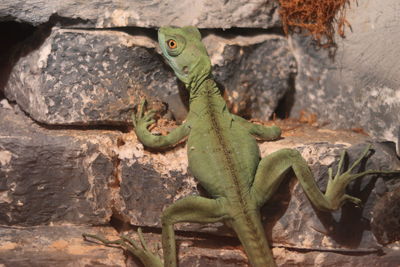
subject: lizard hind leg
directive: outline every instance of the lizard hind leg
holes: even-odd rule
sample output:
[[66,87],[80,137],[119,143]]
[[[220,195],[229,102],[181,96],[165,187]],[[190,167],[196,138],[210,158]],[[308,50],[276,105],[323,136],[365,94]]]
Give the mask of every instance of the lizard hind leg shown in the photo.
[[298,151],[293,149],[282,149],[267,156],[260,161],[251,190],[251,195],[255,200],[258,208],[261,208],[264,204],[275,192],[285,177],[285,174],[291,169],[293,170],[303,189],[314,206],[320,210],[334,210],[331,203],[322,192],[321,192],[316,183],[312,173],[306,162]]
[[371,147],[367,146],[363,153],[360,156],[351,166],[348,170],[342,172],[343,161],[345,156],[345,152],[341,153],[341,158],[339,162],[338,171],[334,178],[332,174],[332,170],[329,170],[329,179],[327,188],[325,194],[321,192],[315,181],[313,175],[306,162],[298,151],[291,149],[283,149],[273,153],[262,159],[259,164],[251,191],[251,195],[255,200],[259,208],[272,196],[285,176],[286,172],[292,168],[303,189],[314,206],[320,210],[327,211],[333,211],[338,209],[346,201],[350,201],[359,204],[359,199],[345,194],[346,186],[353,180],[368,174],[385,174],[387,175],[400,174],[400,171],[389,171],[369,170],[359,173],[351,173],[355,167],[359,165],[362,159],[366,158]]
[[166,267],[177,267],[175,234],[173,227],[175,223],[184,222],[207,223],[219,222],[229,218],[229,216],[224,206],[224,198],[212,199],[196,196],[189,196],[176,202],[168,207],[163,213],[162,218],[162,242],[164,257],[164,263]]
[[[304,170],[308,168],[307,164],[301,156],[300,153],[295,150],[291,149],[283,149],[270,154],[263,158],[259,163],[251,190],[250,196],[255,200],[258,208],[260,208],[271,198],[278,188],[281,183],[285,178],[288,171],[292,169],[294,164],[299,164],[297,165],[303,166]],[[311,173],[309,173],[305,179],[310,180],[310,184],[315,183]]]

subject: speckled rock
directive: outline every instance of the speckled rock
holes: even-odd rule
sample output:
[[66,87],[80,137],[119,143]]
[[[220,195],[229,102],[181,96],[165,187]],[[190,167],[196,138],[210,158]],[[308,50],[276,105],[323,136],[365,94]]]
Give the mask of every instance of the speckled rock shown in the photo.
[[400,68],[398,62],[400,33],[397,29],[400,25],[399,15],[400,9],[400,3],[395,0],[389,0],[383,5],[377,1],[367,0],[351,6],[347,13],[347,21],[351,24],[352,32],[348,31],[345,39],[337,38],[338,48],[334,62],[326,56],[326,51],[313,49],[308,40],[302,37],[295,36],[291,42],[294,53],[297,59],[299,68],[295,83],[296,87],[295,100],[291,116],[297,116],[301,110],[306,110],[317,114],[319,120],[330,123],[330,127],[337,128],[361,128],[375,138],[398,142],[400,114],[400,80],[398,75]]
[[54,29],[50,35],[39,49],[20,59],[14,68],[5,89],[6,98],[17,102],[35,120],[48,124],[108,124],[121,124],[129,121],[134,105],[139,102],[140,95],[146,94],[151,101],[151,96],[163,100],[173,91],[177,91],[176,79],[171,72],[166,70],[157,53],[154,52],[155,42],[145,36],[131,36],[125,33],[113,31],[86,31]]
[[[166,66],[159,55],[157,41],[150,36],[156,31],[133,31],[131,35],[116,31],[99,31],[55,29],[38,49],[19,59],[12,72],[5,88],[5,93],[7,98],[18,103],[34,120],[51,125],[130,125],[130,118],[135,105],[139,102],[140,97],[145,96],[162,114],[166,112],[179,121],[184,120],[187,110],[182,92],[171,69]],[[209,52],[215,71],[216,81],[225,89],[233,112],[250,117],[268,119],[276,108],[279,100],[289,90],[291,78],[296,71],[294,58],[289,51],[286,39],[280,36],[263,33],[255,36],[234,36],[230,34],[216,34],[205,30],[204,42]]]
[[[332,214],[319,212],[314,209],[305,195],[301,187],[294,178],[293,183],[284,182],[280,193],[264,207],[262,214],[267,226],[267,232],[274,245],[306,249],[347,250],[376,252],[379,246],[370,230],[368,221],[371,217],[371,210],[378,197],[388,190],[386,183],[380,178],[367,177],[353,185],[350,189],[351,194],[361,198],[364,204],[363,208],[358,208],[348,204],[343,209]],[[197,187],[195,181],[188,172],[185,148],[179,147],[167,152],[144,151],[142,146],[137,144],[134,137],[126,134],[124,145],[119,147],[120,168],[122,180],[118,206],[125,220],[133,225],[160,227],[160,213],[173,202],[188,195],[197,194],[208,196],[203,190]],[[328,137],[319,138],[320,134],[313,129],[312,133],[314,141],[304,146],[303,140],[290,136],[283,140],[271,143],[262,144],[261,149],[264,155],[282,148],[292,147],[298,149],[310,164],[320,188],[325,189],[327,180],[327,170],[333,163],[338,161],[340,151],[350,147],[349,152],[351,163],[357,157],[365,147],[367,143],[351,146],[358,139],[348,134],[330,133]],[[366,168],[371,169],[400,169],[400,164],[394,153],[393,148],[384,144],[374,143],[375,152],[368,161]],[[175,229],[186,231],[206,232],[226,236],[235,235],[228,229],[220,223],[216,224],[178,224]],[[348,230],[356,234],[347,236]],[[357,134],[359,140],[367,139]]]
[[20,111],[9,108],[0,107],[0,224],[29,226],[34,225],[66,222],[70,223],[101,224],[107,223],[111,215],[110,201],[114,179],[114,160],[111,153],[105,148],[105,143],[113,144],[117,140],[118,133],[105,133],[99,132],[90,134],[84,131],[48,130],[37,126]]
[[186,152],[183,147],[179,147],[167,152],[156,152],[145,151],[142,146],[132,134],[127,134],[123,137],[125,144],[118,148],[117,153],[120,161],[119,168],[119,173],[121,181],[120,185],[119,198],[116,202],[117,209],[124,220],[129,222],[134,225],[145,226],[160,226],[160,215],[165,207],[171,204],[178,199],[188,195],[198,193],[196,188],[197,184],[187,171],[187,165]]
[[40,1],[4,0],[0,3],[0,20],[15,20],[27,22],[36,25],[47,22],[52,17],[79,26],[103,28],[132,26],[149,27],[158,27],[168,25],[183,26],[192,25],[204,28],[258,27],[267,28],[279,26],[280,23],[276,1],[258,0],[249,2],[244,0],[236,1],[222,1],[204,0],[195,2],[188,0],[178,2],[169,0],[165,1],[158,0],[154,1],[132,1],[128,2],[113,0],[105,2],[93,0],[84,2],[75,0],[57,1]]
[[393,191],[388,192],[378,201],[374,207],[373,212],[372,226],[372,230],[376,237],[378,241],[382,244],[387,244],[395,242],[400,240],[400,186]]
[[[2,242],[0,246],[0,263],[6,267],[23,266],[35,266],[48,267],[52,266],[69,267],[103,266],[108,267],[141,267],[137,260],[128,254],[124,254],[120,249],[103,246],[83,240],[82,233],[95,233],[113,240],[118,238],[116,231],[110,227],[64,226],[46,226],[26,228],[8,228],[0,227],[0,238]],[[365,254],[356,255],[322,251],[299,251],[277,247],[272,249],[278,266],[354,266],[358,267],[367,266],[382,266],[387,267],[396,266],[400,259],[400,252],[394,248],[388,249],[378,254]],[[179,258],[179,266],[186,267],[205,267],[210,266],[239,267],[248,267],[247,259],[243,251],[239,248],[237,240],[208,240],[200,238],[180,237],[178,234]],[[145,233],[145,238],[154,252],[155,244],[160,243],[160,235]],[[130,235],[137,241],[137,235]]]
[[278,267],[279,266],[344,266],[360,267],[371,266],[381,266],[388,267],[397,266],[400,260],[400,252],[396,249],[389,249],[379,253],[362,253],[358,254],[344,253],[339,253],[324,251],[306,251],[308,250],[299,251],[281,248],[277,248],[273,250]]
[[64,226],[51,226],[29,227],[10,228],[0,227],[0,265],[5,267],[26,266],[32,266],[51,267],[55,266],[68,267],[82,267],[93,266],[116,267],[125,267],[125,257],[122,250],[98,245],[84,241],[82,237],[82,233],[89,232],[96,232],[113,239],[117,239],[117,233],[112,227],[97,227],[93,228],[85,226]]
[[[372,209],[377,201],[388,188],[385,181],[389,179],[375,174],[375,176],[367,176],[350,184],[347,189],[348,194],[362,199],[362,207],[356,207],[350,203],[345,204],[340,210],[330,213],[321,212],[312,207],[301,186],[295,179],[294,184],[283,186],[280,193],[264,207],[263,216],[271,229],[271,234],[274,244],[283,244],[287,247],[314,249],[323,248],[327,250],[342,251],[354,250],[365,251],[377,251],[379,245],[370,229],[370,221],[372,217]],[[328,168],[332,167],[336,174],[340,152],[346,148],[348,157],[345,166],[350,166],[359,156],[366,147],[365,143],[355,145],[348,147],[342,144],[313,143],[297,148],[308,163],[320,188],[324,190],[327,184]],[[400,164],[393,149],[378,143],[373,143],[374,154],[356,170],[371,169],[379,170],[380,169],[387,170],[400,169]],[[291,197],[286,196],[288,190]]]
[[290,88],[297,70],[296,61],[289,49],[286,38],[277,35],[260,33],[256,35],[250,36],[227,34],[223,34],[219,35],[211,34],[204,38],[204,42],[210,55],[213,64],[214,75],[216,80],[226,91],[231,110],[235,113],[250,118],[258,118],[267,121],[275,110],[280,100]]

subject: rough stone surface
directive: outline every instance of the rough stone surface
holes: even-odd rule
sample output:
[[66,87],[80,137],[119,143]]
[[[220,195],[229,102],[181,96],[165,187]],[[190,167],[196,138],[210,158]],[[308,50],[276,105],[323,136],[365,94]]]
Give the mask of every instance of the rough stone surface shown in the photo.
[[379,254],[375,253],[355,255],[343,253],[339,253],[322,251],[301,251],[303,252],[282,248],[277,248],[272,251],[276,257],[276,261],[279,266],[326,266],[353,266],[357,267],[372,266],[379,266],[390,267],[399,265],[400,255],[398,249],[391,249]]
[[110,186],[114,180],[114,160],[104,148],[106,143],[113,143],[118,134],[96,132],[97,136],[80,131],[47,130],[40,127],[24,116],[22,112],[14,110],[10,107],[4,108],[3,104],[0,111],[0,224],[7,225],[33,225],[68,222],[73,223],[82,223],[103,224],[108,221],[111,214],[110,200],[111,196],[111,190]]
[[102,28],[133,26],[148,27],[158,27],[168,25],[181,26],[192,25],[204,28],[256,27],[261,28],[267,28],[279,26],[280,22],[277,7],[277,1],[257,0],[249,2],[244,0],[236,1],[222,1],[204,0],[195,2],[188,0],[178,2],[169,0],[165,1],[158,0],[154,1],[123,1],[111,0],[106,2],[93,0],[85,1],[68,0],[61,2],[54,0],[49,1],[37,0],[33,1],[11,0],[3,0],[0,4],[0,20],[15,20],[27,22],[36,25],[47,22],[52,15],[66,19],[71,23],[88,27],[88,26]]
[[[362,207],[356,207],[348,202],[341,210],[331,213],[320,212],[311,206],[300,184],[296,182],[292,189],[283,187],[283,194],[277,194],[276,199],[271,201],[264,208],[263,214],[267,223],[272,229],[271,235],[274,244],[283,244],[288,247],[316,249],[321,248],[338,251],[358,250],[373,251],[379,247],[374,236],[370,230],[369,222],[372,217],[372,210],[379,196],[388,189],[382,178],[368,176],[356,181],[349,186],[347,191],[350,195],[360,198],[363,202]],[[348,166],[357,159],[367,144],[360,144],[347,148],[343,145],[324,143],[313,143],[295,148],[301,151],[302,155],[308,163],[320,188],[325,189],[327,182],[328,168],[332,166],[336,174],[340,151],[348,149]],[[375,152],[361,169],[400,169],[400,163],[394,154],[393,150],[388,150],[375,142],[374,146]],[[291,197],[287,197],[285,190],[289,190]]]
[[98,245],[84,241],[82,237],[82,233],[95,231],[109,238],[116,239],[117,235],[116,231],[110,227],[98,227],[94,228],[85,226],[48,226],[20,228],[10,228],[0,227],[0,265],[6,267],[38,266],[43,267],[54,267],[52,266],[73,267],[102,266],[107,267],[125,267],[125,257],[122,251],[117,249]]
[[[180,121],[184,120],[186,111],[184,98],[172,71],[162,61],[161,56],[155,52],[158,48],[157,42],[147,35],[149,31],[133,31],[132,35],[116,31],[101,31],[54,29],[50,35],[38,49],[20,58],[14,67],[4,91],[7,98],[18,103],[31,117],[40,122],[53,125],[113,125],[130,124],[130,117],[141,96],[145,96],[151,103],[158,103],[158,108],[162,113],[166,111]],[[225,89],[233,112],[249,117],[257,117],[267,120],[276,108],[279,100],[290,89],[290,82],[295,72],[295,61],[289,50],[286,39],[280,36],[263,33],[252,36],[225,34],[218,35],[206,31],[204,41],[214,65],[216,81]]]
[[[206,195],[187,170],[186,148],[182,144],[171,150],[159,152],[144,150],[132,132],[123,134],[117,132],[44,129],[27,118],[17,109],[2,100],[0,112],[1,123],[0,132],[0,204],[1,224],[31,225],[72,223],[77,224],[99,224],[109,222],[112,209],[115,226],[115,220],[143,227],[146,231],[146,240],[150,235],[150,244],[160,243],[160,237],[156,229],[160,227],[160,217],[162,210],[173,202],[191,194]],[[383,264],[396,262],[399,256],[394,250],[385,257],[381,255],[382,246],[376,242],[368,227],[372,207],[379,196],[391,188],[380,179],[367,178],[352,186],[350,193],[363,199],[364,205],[362,209],[348,205],[338,212],[332,214],[321,214],[314,210],[295,180],[288,180],[262,212],[268,236],[274,246],[274,255],[279,265],[302,264],[308,265],[341,263],[355,265],[375,261]],[[59,237],[50,230],[29,230],[9,228],[1,235],[0,258],[7,267],[12,263],[48,266],[49,261],[61,266],[84,266],[82,262],[89,265],[103,264],[113,266],[125,266],[113,260],[120,257],[120,250],[116,249],[105,253],[97,260],[101,263],[93,263],[93,257],[101,247],[96,246],[90,251],[77,245],[80,232],[101,233],[99,228],[88,228],[61,232],[61,236],[68,235],[71,239]],[[321,188],[325,187],[327,169],[337,158],[340,150],[350,147],[350,160],[360,153],[369,139],[365,136],[354,133],[281,124],[285,138],[276,142],[266,142],[261,145],[262,156],[287,147],[297,148],[309,163]],[[233,233],[221,224],[181,224],[176,226],[178,239],[180,261],[182,266],[247,266],[247,259]],[[393,149],[385,144],[374,143],[375,151],[367,163],[367,168],[399,168],[399,163],[393,154]],[[12,240],[29,240],[28,233],[40,240],[40,245],[29,249]],[[78,253],[71,265],[66,265],[72,253]],[[139,266],[133,259],[127,266]],[[53,239],[46,237],[46,231],[51,235]],[[346,257],[338,253],[350,253]],[[117,238],[113,235],[107,237],[111,239]],[[348,232],[354,233],[349,239]],[[399,185],[390,185],[395,189]],[[34,229],[46,229],[41,226]],[[54,254],[48,257],[48,251]]]
[[112,31],[83,31],[54,29],[51,34],[39,49],[20,59],[16,65],[6,86],[5,93],[8,98],[15,101],[36,120],[48,124],[122,124],[130,119],[134,105],[138,103],[140,95],[146,94],[165,101],[166,97],[173,91],[177,91],[176,81],[172,73],[166,70],[159,57],[154,51],[155,43],[150,38],[142,36],[133,37],[125,33]]
[[134,225],[147,226],[160,226],[160,215],[165,207],[182,197],[199,192],[195,189],[197,185],[193,178],[188,175],[187,170],[186,150],[182,147],[178,147],[171,151],[165,152],[145,151],[142,145],[138,143],[134,135],[130,134],[126,134],[123,138],[125,144],[119,147],[117,153],[120,161],[119,168],[121,182],[119,195],[121,197],[117,203],[118,209],[123,217],[129,222]]
[[226,91],[231,108],[234,113],[239,114],[248,118],[258,118],[264,120],[268,120],[275,110],[278,105],[279,101],[290,88],[292,80],[296,73],[296,61],[288,47],[287,40],[280,36],[269,34],[260,34],[253,36],[236,36],[227,34],[220,37],[212,34],[205,37],[204,40],[214,66],[214,75],[216,80]]
[[400,114],[400,80],[398,75],[400,68],[398,62],[400,35],[398,29],[400,25],[400,3],[395,0],[386,1],[383,5],[379,1],[367,0],[352,5],[346,14],[352,28],[347,34],[345,39],[337,38],[338,48],[334,62],[327,58],[326,53],[323,49],[317,51],[311,47],[309,42],[302,37],[295,36],[291,42],[293,50],[298,62],[298,75],[295,82],[296,86],[295,101],[291,116],[296,116],[304,109],[317,114],[320,121],[329,122],[331,127],[338,128],[361,128],[373,137],[398,142]]
[[[115,229],[108,227],[64,226],[48,226],[17,228],[10,228],[0,227],[0,264],[6,267],[35,266],[48,267],[52,266],[85,267],[90,266],[131,267],[143,267],[138,261],[129,255],[124,255],[120,249],[107,247],[83,240],[82,233],[93,233],[101,235],[112,240],[119,239]],[[273,252],[278,266],[369,266],[396,266],[400,259],[400,254],[396,247],[386,249],[379,255],[374,253],[357,255],[320,251],[296,251],[282,247],[274,247]],[[179,266],[186,267],[227,266],[235,267],[239,266],[248,267],[247,259],[240,247],[237,240],[213,240],[201,238],[185,237],[177,235],[179,250]],[[160,235],[145,233],[145,239],[151,248],[160,243]],[[137,234],[130,234],[132,238],[138,242]]]
[[[186,146],[182,144],[172,150],[157,152],[144,149],[133,133],[122,134],[118,131],[89,130],[81,126],[74,130],[75,125],[126,125],[139,96],[144,95],[161,111],[180,121],[185,119],[185,102],[173,73],[162,61],[156,44],[154,28],[164,25],[195,25],[203,29],[204,42],[210,55],[216,80],[223,88],[231,110],[245,116],[267,120],[276,109],[279,99],[295,86],[296,92],[291,116],[296,116],[304,109],[317,114],[321,125],[326,122],[336,128],[361,128],[376,138],[397,141],[400,103],[397,56],[400,52],[397,44],[400,6],[395,0],[390,0],[384,5],[372,0],[364,0],[349,10],[348,17],[353,29],[344,41],[339,40],[339,49],[334,63],[322,52],[309,47],[306,39],[295,36],[288,40],[264,30],[279,26],[276,1],[190,1],[135,1],[129,4],[114,0],[106,2],[86,1],[18,1],[3,0],[0,4],[0,21],[24,21],[34,25],[46,24],[36,29],[56,24],[62,27],[71,26],[82,30],[53,28],[45,39],[27,40],[31,47],[23,52],[10,77],[7,69],[0,82],[9,80],[4,94],[19,105],[27,114],[11,106],[4,100],[0,102],[0,224],[9,226],[0,228],[0,266],[142,266],[118,250],[82,241],[81,232],[99,233],[116,240],[116,231],[104,227],[68,226],[64,224],[111,224],[117,228],[132,228],[128,224],[144,227],[146,239],[153,245],[160,243],[160,215],[167,206],[179,199],[192,194],[207,195],[187,170]],[[362,208],[347,204],[339,211],[327,214],[314,210],[295,178],[288,177],[273,199],[262,210],[267,236],[273,246],[273,254],[279,266],[397,266],[400,261],[398,234],[398,202],[399,182],[378,177],[367,177],[352,184],[348,193],[362,199]],[[325,188],[328,168],[336,165],[341,150],[349,148],[350,161],[354,160],[370,139],[364,135],[295,125],[282,126],[285,139],[261,144],[262,156],[283,148],[294,148],[300,151],[311,167],[320,188]],[[180,224],[176,226],[180,266],[248,266],[246,256],[231,230],[220,224]],[[399,162],[390,146],[381,142],[375,142],[375,152],[367,162],[366,168],[399,169]],[[26,116],[42,123],[70,125],[64,129],[53,126],[40,127]],[[134,26],[109,30],[104,28]],[[237,28],[223,32],[220,28]]]
[[[274,245],[306,249],[347,250],[376,252],[380,246],[376,241],[369,229],[369,222],[372,208],[378,197],[388,190],[386,183],[380,178],[366,177],[360,182],[355,183],[351,188],[351,194],[361,198],[364,204],[363,208],[357,208],[349,204],[340,211],[330,214],[321,213],[313,209],[302,189],[295,180],[291,183],[285,182],[281,193],[263,209],[263,216],[267,224],[267,232]],[[120,209],[124,215],[126,220],[135,225],[160,227],[160,213],[171,203],[183,197],[193,194],[205,194],[203,190],[196,188],[196,183],[187,171],[186,151],[183,147],[179,147],[170,152],[164,152],[144,151],[141,145],[137,145],[134,138],[125,135],[125,145],[119,147],[119,152],[121,171]],[[338,160],[340,151],[350,147],[349,154],[351,163],[357,157],[366,146],[365,142],[355,146],[350,146],[366,138],[359,135],[352,136],[348,133],[340,133],[322,129],[318,134],[314,129],[309,132],[313,137],[313,141],[305,146],[302,139],[294,136],[288,136],[283,140],[271,143],[262,143],[261,150],[264,155],[282,148],[292,147],[298,149],[309,163],[321,188],[325,189],[327,178],[327,169]],[[383,144],[374,143],[375,152],[368,161],[365,167],[369,169],[399,169],[400,165],[392,149]],[[230,236],[233,232],[220,224],[201,225],[197,224],[183,224],[175,227],[180,230],[213,233],[219,235]],[[347,236],[348,230],[357,234]],[[149,190],[152,192],[150,197]]]
[[388,192],[378,201],[374,207],[373,211],[372,226],[372,230],[375,235],[377,239],[381,244],[385,244],[392,243],[396,241],[400,241],[400,187],[391,192]]

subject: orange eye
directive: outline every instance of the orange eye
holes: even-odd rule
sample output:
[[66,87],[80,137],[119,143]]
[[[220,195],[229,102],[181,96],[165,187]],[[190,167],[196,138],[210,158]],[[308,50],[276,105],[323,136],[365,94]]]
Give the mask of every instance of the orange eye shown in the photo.
[[177,48],[177,44],[175,40],[171,39],[167,41],[167,45],[168,45],[170,49],[174,49]]

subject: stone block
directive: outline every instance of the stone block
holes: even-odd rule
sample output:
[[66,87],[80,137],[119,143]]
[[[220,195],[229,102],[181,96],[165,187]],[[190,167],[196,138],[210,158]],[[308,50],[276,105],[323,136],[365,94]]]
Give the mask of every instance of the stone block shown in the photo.
[[82,237],[82,233],[95,231],[98,233],[111,239],[118,239],[116,231],[110,227],[97,227],[93,228],[85,226],[70,226],[64,225],[60,226],[23,227],[13,228],[0,227],[0,265],[5,267],[26,266],[31,266],[50,267],[54,266],[67,267],[82,267],[93,266],[116,267],[125,267],[125,256],[122,250],[103,246],[85,241]]
[[4,0],[0,3],[0,20],[13,20],[22,21],[37,25],[47,22],[52,18],[57,19],[62,23],[72,24],[76,26],[104,28],[133,26],[146,27],[158,27],[167,25],[180,26],[192,25],[204,28],[217,28],[250,27],[269,28],[279,26],[280,22],[277,7],[277,1],[257,0],[249,2],[244,0],[236,1],[218,1],[204,0],[195,2],[188,0],[178,2],[169,0],[165,1],[158,0],[150,2],[142,1],[133,1],[127,2],[114,0],[105,2],[93,0],[84,2],[73,0],[67,0],[62,2],[54,1],[40,1]]
[[[380,176],[369,176],[355,182],[349,186],[349,194],[362,199],[363,207],[356,207],[350,203],[346,204],[341,210],[333,213],[318,212],[311,204],[295,178],[285,181],[276,195],[262,210],[262,215],[266,228],[267,234],[273,245],[314,250],[323,249],[335,251],[366,251],[374,254],[380,246],[377,242],[369,227],[369,222],[372,217],[372,209],[379,198],[390,189],[390,179],[385,179]],[[187,168],[186,150],[179,146],[171,151],[157,152],[143,150],[142,146],[137,144],[134,137],[127,135],[125,144],[119,148],[121,177],[120,208],[123,220],[135,225],[142,226],[160,227],[160,215],[167,206],[179,199],[189,195],[199,194],[207,197],[207,193],[197,185]],[[301,152],[303,156],[308,162],[319,186],[323,191],[326,187],[329,166],[335,169],[341,150],[348,149],[348,158],[347,165],[358,157],[367,144],[367,138],[353,133],[318,130],[314,128],[307,133],[288,135],[282,140],[274,142],[266,142],[261,145],[261,150],[264,155],[282,148],[294,148]],[[394,152],[393,147],[378,143],[374,143],[374,153],[361,168],[376,169],[400,169],[400,164]],[[204,232],[222,236],[234,236],[233,232],[220,223],[214,224],[185,224],[177,224],[175,229],[187,232]],[[304,145],[303,137],[307,139],[309,134],[313,136],[313,142]],[[348,236],[349,231],[354,234]]]
[[118,134],[114,133],[96,132],[97,136],[83,131],[59,130],[50,130],[42,128],[26,117],[22,112],[11,109],[0,108],[0,225],[16,225],[27,226],[56,223],[93,224],[103,224],[109,221],[111,214],[111,201],[112,185],[115,181],[114,168],[114,159],[105,146],[106,142],[112,144],[116,141]]
[[[141,97],[146,97],[153,106],[163,114],[167,113],[179,121],[184,120],[187,111],[182,91],[171,69],[164,64],[159,54],[157,42],[142,31],[132,32],[133,36],[123,32],[114,31],[53,29],[40,47],[24,56],[16,63],[5,88],[5,96],[12,101],[16,101],[21,108],[37,121],[51,125],[131,125],[131,116],[135,105],[139,103]],[[263,33],[255,36],[240,36],[235,38],[231,35],[205,32],[204,42],[209,52],[213,64],[216,80],[225,90],[233,112],[249,117],[256,117],[266,120],[271,116],[283,95],[289,90],[292,78],[296,72],[296,64],[294,58],[290,52],[285,37]]]
[[39,49],[21,58],[15,65],[5,89],[5,94],[7,98],[18,103],[24,111],[37,121],[48,124],[62,125],[87,125],[94,124],[111,125],[126,124],[130,119],[134,105],[138,103],[140,96],[145,94],[163,100],[172,92],[178,90],[173,74],[165,69],[158,55],[154,51],[155,42],[146,37],[133,37],[125,33],[112,31],[86,31],[54,29]]

